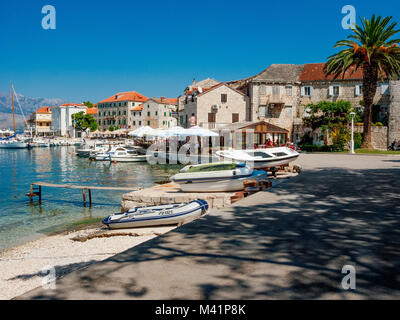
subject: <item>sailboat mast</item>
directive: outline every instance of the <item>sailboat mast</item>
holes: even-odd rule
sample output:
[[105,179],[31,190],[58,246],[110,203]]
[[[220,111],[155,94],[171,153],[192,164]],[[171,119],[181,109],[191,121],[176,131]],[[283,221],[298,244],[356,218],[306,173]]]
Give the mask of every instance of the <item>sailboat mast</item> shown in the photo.
[[14,135],[15,134],[16,134],[15,120],[14,109],[14,97],[13,90],[13,86],[11,83],[11,90],[12,106],[13,122]]

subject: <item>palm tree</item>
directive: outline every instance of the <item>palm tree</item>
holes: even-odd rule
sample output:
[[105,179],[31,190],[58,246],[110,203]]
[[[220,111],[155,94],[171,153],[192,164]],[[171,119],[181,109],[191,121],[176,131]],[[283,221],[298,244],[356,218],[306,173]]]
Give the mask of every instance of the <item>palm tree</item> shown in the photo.
[[372,106],[377,87],[378,79],[396,79],[400,77],[400,49],[398,45],[400,39],[392,39],[392,37],[400,31],[395,29],[397,22],[390,23],[392,17],[388,17],[384,18],[373,15],[369,21],[364,17],[361,21],[361,26],[357,25],[352,29],[353,33],[345,40],[338,41],[334,47],[345,47],[343,50],[329,57],[324,69],[327,75],[335,75],[334,80],[341,75],[344,79],[346,72],[352,74],[360,69],[363,73],[364,124],[363,141],[362,147],[372,149],[371,136]]

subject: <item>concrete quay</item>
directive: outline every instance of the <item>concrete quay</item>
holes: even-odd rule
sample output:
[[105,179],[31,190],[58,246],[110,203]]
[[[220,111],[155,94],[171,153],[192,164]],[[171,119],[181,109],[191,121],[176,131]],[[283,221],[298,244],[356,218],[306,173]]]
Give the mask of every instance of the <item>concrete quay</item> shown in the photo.
[[[203,217],[101,262],[71,273],[58,280],[56,290],[46,290],[39,288],[23,295],[20,299],[256,299],[400,299],[400,157],[335,154],[302,154],[297,162],[303,167],[302,174],[265,191],[259,192],[221,210],[213,209]],[[342,268],[346,265],[353,265],[356,271],[356,290],[345,290],[342,286],[343,275]]]

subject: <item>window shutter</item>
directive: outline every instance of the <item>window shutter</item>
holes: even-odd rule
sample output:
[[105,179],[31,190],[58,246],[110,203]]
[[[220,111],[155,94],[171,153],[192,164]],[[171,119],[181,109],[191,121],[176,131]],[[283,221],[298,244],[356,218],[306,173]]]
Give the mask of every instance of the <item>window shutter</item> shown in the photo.
[[360,96],[360,85],[356,85],[355,90],[355,96]]
[[389,85],[386,83],[381,83],[381,94],[384,95],[389,93]]
[[313,96],[314,89],[311,85],[310,90],[310,96]]
[[305,86],[301,87],[301,95],[302,97],[305,96],[305,87],[303,87]]
[[333,86],[331,86],[333,85],[329,86],[328,93],[329,96],[333,96]]

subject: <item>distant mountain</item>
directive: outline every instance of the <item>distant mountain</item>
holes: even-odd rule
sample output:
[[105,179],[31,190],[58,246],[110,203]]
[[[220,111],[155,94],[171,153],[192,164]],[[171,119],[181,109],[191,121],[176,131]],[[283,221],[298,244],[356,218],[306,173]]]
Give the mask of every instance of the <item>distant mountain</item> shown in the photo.
[[[28,119],[31,113],[35,112],[38,109],[43,106],[56,106],[67,102],[61,99],[37,98],[31,98],[18,94],[17,96],[26,119]],[[6,93],[0,92],[0,128],[12,127],[12,112],[11,97],[10,93]],[[19,128],[23,127],[23,119],[22,114],[16,99],[14,99],[14,108],[15,110],[17,127]]]

